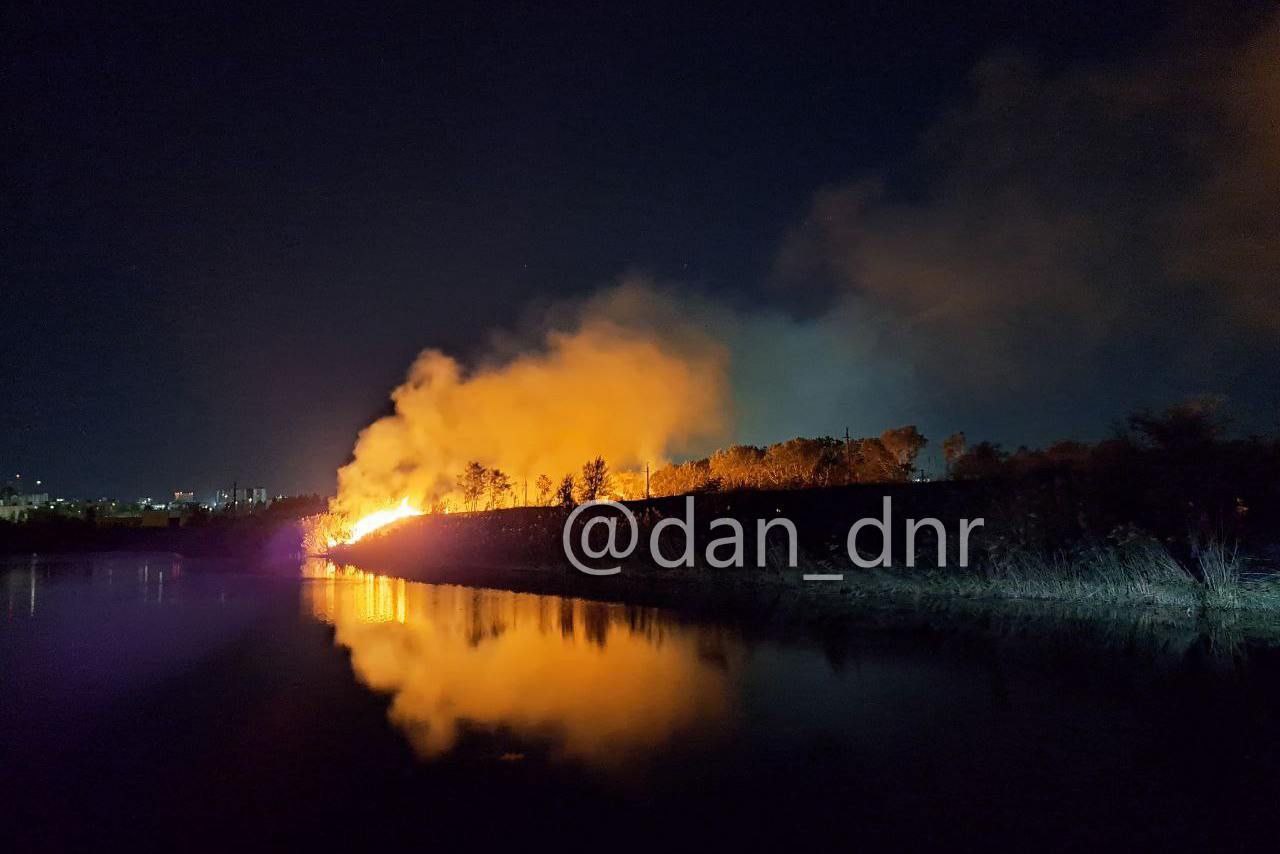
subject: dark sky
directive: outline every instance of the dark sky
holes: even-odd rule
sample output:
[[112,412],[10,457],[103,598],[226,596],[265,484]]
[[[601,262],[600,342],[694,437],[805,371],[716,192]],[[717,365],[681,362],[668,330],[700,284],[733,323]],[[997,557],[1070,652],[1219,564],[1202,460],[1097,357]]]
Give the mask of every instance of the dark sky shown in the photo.
[[[1160,48],[1161,34],[1196,19],[1186,5],[1023,2],[971,6],[944,3],[704,4],[304,4],[7,4],[3,20],[4,135],[0,325],[0,466],[46,482],[57,494],[138,496],[252,481],[277,492],[331,489],[334,471],[418,350],[430,345],[468,357],[484,350],[491,330],[517,323],[533,305],[584,296],[628,273],[641,272],[746,310],[763,306],[803,320],[830,310],[830,294],[793,283],[814,265],[787,263],[808,230],[840,219],[821,215],[821,194],[875,175],[879,188],[871,230],[888,235],[896,211],[969,211],[959,190],[941,207],[938,191],[976,173],[964,152],[924,170],[914,167],[937,125],[974,95],[974,70],[994,56],[1030,57],[1038,80],[1070,77],[1076,69],[1125,67]],[[1020,424],[1038,441],[1055,425],[1001,413],[1026,404],[996,395],[985,420],[964,412],[968,434],[1005,437]],[[1103,429],[1121,406],[1114,389],[1076,402],[1063,433]],[[1170,393],[1199,389],[1217,377],[1212,363],[1190,384],[1162,373],[1162,356],[1141,361],[1141,377]],[[886,311],[913,312],[883,295],[873,278],[856,286]],[[1265,370],[1219,390],[1232,395],[1275,378]],[[1259,25],[1258,6],[1241,6],[1242,32]],[[1007,131],[982,125],[973,139],[1008,139]],[[1270,407],[1275,394],[1247,400],[1246,410]],[[1238,358],[1255,361],[1274,349],[1251,347]],[[1052,211],[1078,209],[1054,195]]]

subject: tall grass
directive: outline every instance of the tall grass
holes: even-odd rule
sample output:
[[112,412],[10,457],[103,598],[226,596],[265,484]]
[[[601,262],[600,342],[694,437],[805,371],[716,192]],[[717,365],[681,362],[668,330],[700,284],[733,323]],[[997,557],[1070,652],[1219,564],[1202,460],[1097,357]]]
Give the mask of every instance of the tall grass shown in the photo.
[[941,569],[919,572],[903,569],[846,576],[857,591],[901,594],[1060,601],[1075,603],[1142,605],[1182,609],[1191,612],[1248,609],[1280,609],[1280,578],[1273,574],[1250,573],[1238,548],[1214,541],[1196,550],[1191,569],[1177,561],[1162,544],[1152,541],[1112,546],[1097,546],[1068,553],[1049,554],[1033,551],[1010,552],[969,570]]
[[1070,554],[1046,555],[1024,552],[1011,555],[988,566],[985,575],[994,590],[1005,596],[1083,601],[1132,602],[1163,606],[1190,607],[1198,602],[1196,579],[1157,543],[1110,547],[1095,547]]
[[1240,607],[1244,599],[1242,560],[1235,546],[1228,548],[1224,543],[1215,540],[1200,548],[1196,556],[1200,571],[1205,608],[1233,609]]

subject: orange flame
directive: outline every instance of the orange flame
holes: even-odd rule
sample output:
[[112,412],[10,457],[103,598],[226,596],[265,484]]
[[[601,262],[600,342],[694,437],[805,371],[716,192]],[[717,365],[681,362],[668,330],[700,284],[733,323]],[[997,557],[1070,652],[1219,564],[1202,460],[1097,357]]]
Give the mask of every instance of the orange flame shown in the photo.
[[329,545],[334,546],[340,544],[353,544],[373,532],[403,519],[425,515],[423,511],[409,504],[408,498],[401,500],[399,505],[370,513],[357,520],[351,527],[350,532],[343,538],[329,537]]

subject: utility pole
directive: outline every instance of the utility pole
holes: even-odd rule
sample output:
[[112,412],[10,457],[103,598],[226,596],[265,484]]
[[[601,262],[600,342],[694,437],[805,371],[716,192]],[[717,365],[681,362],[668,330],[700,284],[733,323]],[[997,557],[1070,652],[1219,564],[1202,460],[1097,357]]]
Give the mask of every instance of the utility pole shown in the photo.
[[648,462],[646,462],[645,469],[645,482],[646,486],[645,493],[645,498],[647,502],[650,498],[650,466]]

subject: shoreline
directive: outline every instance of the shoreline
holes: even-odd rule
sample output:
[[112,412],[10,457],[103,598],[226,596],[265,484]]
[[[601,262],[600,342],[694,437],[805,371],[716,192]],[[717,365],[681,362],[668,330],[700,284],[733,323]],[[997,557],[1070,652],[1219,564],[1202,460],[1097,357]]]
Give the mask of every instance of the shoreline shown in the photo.
[[[1225,608],[1204,604],[1173,604],[1169,597],[1121,598],[1024,595],[998,582],[979,582],[964,586],[939,580],[936,572],[916,576],[880,571],[847,574],[844,582],[802,582],[799,571],[779,573],[732,570],[675,570],[626,572],[610,577],[589,576],[561,567],[460,566],[403,572],[334,561],[336,572],[359,572],[425,583],[580,599],[627,606],[660,608],[689,619],[730,620],[783,632],[842,632],[860,625],[910,625],[937,618],[982,624],[993,621],[1053,625],[1084,630],[1140,624],[1149,629],[1213,638],[1228,629],[1240,637],[1280,644],[1280,611],[1269,606]],[[1198,594],[1193,582],[1177,592],[1190,599]]]

